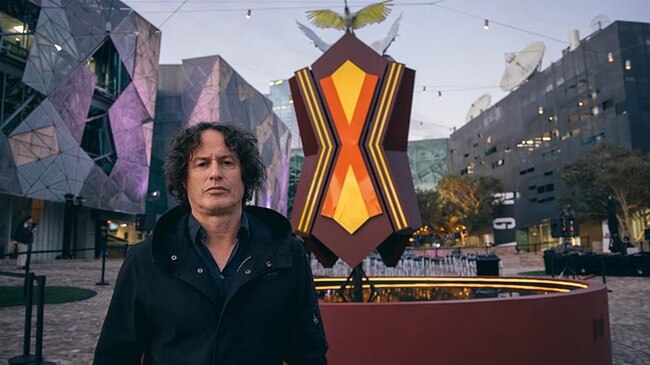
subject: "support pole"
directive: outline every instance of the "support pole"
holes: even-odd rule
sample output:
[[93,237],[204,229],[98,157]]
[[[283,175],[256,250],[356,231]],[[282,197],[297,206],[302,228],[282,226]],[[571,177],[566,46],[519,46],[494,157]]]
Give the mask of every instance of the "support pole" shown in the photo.
[[27,273],[25,279],[25,293],[24,297],[25,303],[25,312],[23,346],[23,354],[11,358],[7,361],[11,365],[16,365],[31,364],[35,362],[35,356],[30,354],[31,342],[32,307],[33,301],[33,287],[34,273]]
[[35,277],[37,282],[38,293],[37,310],[36,333],[35,346],[35,365],[57,365],[53,362],[45,361],[43,359],[43,345],[42,347],[43,339],[43,332],[44,310],[44,303],[45,291],[46,277],[41,275]]
[[101,253],[102,259],[101,279],[101,281],[97,282],[96,285],[100,286],[104,286],[109,285],[109,283],[105,281],[105,268],[107,252],[106,251],[106,246],[105,246]]

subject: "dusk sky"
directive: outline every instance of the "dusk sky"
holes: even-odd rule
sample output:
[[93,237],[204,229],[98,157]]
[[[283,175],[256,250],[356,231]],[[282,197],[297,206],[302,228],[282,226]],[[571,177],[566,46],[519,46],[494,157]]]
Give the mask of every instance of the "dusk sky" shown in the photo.
[[[568,47],[570,30],[577,29],[582,40],[595,31],[592,25],[594,18],[601,19],[650,22],[650,0],[559,0],[537,1],[507,0],[462,0],[415,1],[395,1],[389,18],[381,24],[370,25],[356,32],[360,39],[368,44],[385,37],[394,20],[403,12],[399,35],[386,54],[416,71],[412,118],[419,121],[411,125],[410,140],[449,136],[453,127],[461,127],[471,104],[484,93],[491,94],[493,105],[507,94],[499,90],[499,82],[504,71],[506,53],[519,51],[535,41],[543,41],[546,49],[542,62],[542,69],[561,58],[562,50]],[[311,25],[305,15],[306,10],[326,8],[342,12],[344,1],[288,0],[259,0],[255,1],[233,0],[122,0],[162,31],[161,64],[180,64],[183,59],[219,54],[259,92],[268,93],[270,80],[291,78],[294,71],[310,65],[322,54],[298,29],[296,20],[310,27],[326,42],[333,43],[343,35],[341,31],[318,29]],[[359,10],[373,1],[349,1],[351,11]],[[489,30],[482,29],[486,18],[489,22]],[[252,14],[249,20],[245,16],[249,8]]]

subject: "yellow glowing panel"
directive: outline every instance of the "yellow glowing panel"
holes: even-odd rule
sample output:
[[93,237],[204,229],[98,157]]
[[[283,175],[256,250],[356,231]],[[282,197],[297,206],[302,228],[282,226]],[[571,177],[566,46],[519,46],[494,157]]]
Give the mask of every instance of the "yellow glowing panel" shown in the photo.
[[344,64],[339,67],[331,76],[333,82],[340,99],[341,104],[345,114],[347,123],[350,124],[352,120],[357,103],[359,99],[366,75],[367,74],[348,59]]
[[333,219],[347,231],[352,234],[369,219],[369,214],[364,201],[358,181],[351,166],[349,166],[341,189],[341,193],[335,210]]

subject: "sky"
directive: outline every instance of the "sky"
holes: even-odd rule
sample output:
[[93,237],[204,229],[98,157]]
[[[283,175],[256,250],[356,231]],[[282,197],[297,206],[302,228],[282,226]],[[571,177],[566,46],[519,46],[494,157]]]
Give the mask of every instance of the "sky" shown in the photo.
[[[403,13],[398,36],[386,53],[416,73],[409,140],[449,137],[453,129],[464,125],[469,106],[484,93],[490,94],[493,105],[508,94],[500,90],[499,83],[506,66],[505,58],[508,53],[520,51],[533,42],[542,41],[546,46],[541,68],[545,68],[561,58],[562,50],[569,46],[570,31],[577,29],[581,40],[594,32],[594,19],[635,21],[650,23],[650,0],[547,0],[543,1],[505,0],[444,0],[440,1],[394,0],[391,13],[386,21],[357,30],[357,37],[368,44],[384,38],[395,19]],[[181,64],[183,59],[214,55],[220,55],[250,84],[262,93],[269,93],[269,81],[291,78],[295,71],[313,64],[322,54],[298,28],[295,21],[310,26],[325,42],[334,43],[343,35],[342,31],[319,29],[310,24],[304,12],[315,9],[328,9],[343,12],[343,1],[288,0],[121,0],[162,31],[160,64]],[[373,2],[350,0],[350,9],[355,11]],[[490,26],[488,31],[483,28],[486,18]],[[249,8],[251,12],[250,20],[245,17]]]

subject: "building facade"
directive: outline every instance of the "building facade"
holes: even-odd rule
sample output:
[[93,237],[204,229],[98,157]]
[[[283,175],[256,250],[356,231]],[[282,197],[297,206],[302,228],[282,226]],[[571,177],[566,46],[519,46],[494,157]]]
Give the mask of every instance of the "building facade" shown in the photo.
[[[454,132],[449,139],[450,173],[458,175],[477,174],[500,178],[507,190],[517,192],[516,215],[519,243],[537,243],[551,240],[548,219],[558,217],[563,207],[558,206],[557,199],[567,188],[561,184],[557,170],[563,165],[573,163],[589,152],[599,143],[606,142],[646,152],[650,151],[650,24],[617,21],[583,39],[575,49],[564,51],[562,58],[543,70],[535,73],[507,96]],[[596,234],[590,240],[603,239]]]
[[436,139],[428,139],[416,141],[409,141],[407,147],[407,151],[409,163],[415,189],[423,191],[430,190],[435,190],[442,177],[448,173],[448,138],[438,138]]
[[[108,227],[107,220],[144,213],[148,179],[154,116],[160,42],[160,31],[120,1],[114,0],[50,2],[15,0],[0,1],[0,29],[2,33],[0,52],[0,203],[0,252],[6,253],[11,234],[21,216],[32,215],[38,222],[34,250],[63,250],[62,256],[89,256],[97,245],[98,227]],[[35,257],[55,257],[62,253],[52,252]],[[71,251],[86,248],[90,251]]]
[[288,80],[279,79],[271,82],[268,97],[273,104],[273,111],[283,122],[289,129],[291,136],[291,149],[301,149],[302,145],[296,116]]

